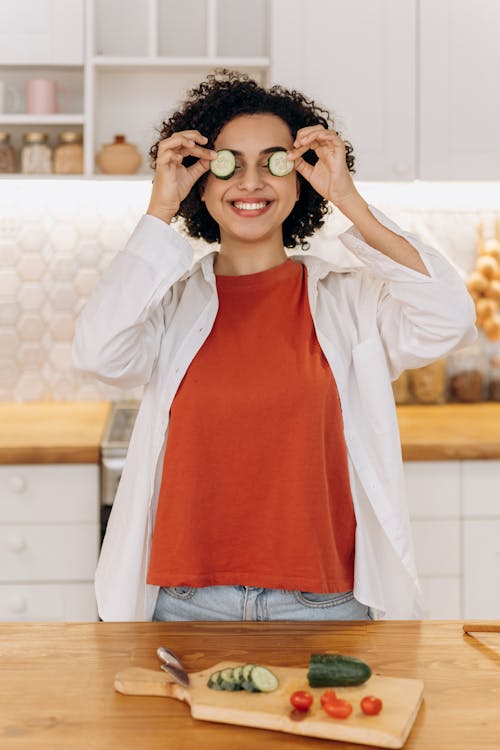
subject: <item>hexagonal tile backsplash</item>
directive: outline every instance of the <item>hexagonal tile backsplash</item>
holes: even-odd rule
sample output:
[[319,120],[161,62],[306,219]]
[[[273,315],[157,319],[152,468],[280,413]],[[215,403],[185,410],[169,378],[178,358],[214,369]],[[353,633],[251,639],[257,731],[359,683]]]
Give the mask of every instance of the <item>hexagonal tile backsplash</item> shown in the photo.
[[[0,401],[69,400],[140,398],[141,388],[125,392],[72,370],[71,345],[76,317],[95,287],[97,281],[115,253],[122,249],[136,224],[148,206],[151,184],[148,180],[94,180],[55,178],[48,179],[0,179]],[[198,241],[194,246],[197,257],[208,249]]]
[[[71,362],[71,345],[76,317],[88,298],[102,272],[116,253],[121,250],[148,205],[151,183],[145,179],[131,181],[71,179],[30,180],[24,179],[0,179],[0,400],[8,401],[140,398],[141,388],[125,392],[74,371]],[[419,210],[397,207],[365,196],[402,226],[441,249],[466,272],[474,263],[475,231],[478,214],[473,210]],[[333,215],[311,244],[311,252],[329,258],[350,261],[336,235],[350,224],[340,215]],[[193,244],[196,258],[212,248],[197,240]],[[493,221],[493,212],[481,215],[486,224]]]

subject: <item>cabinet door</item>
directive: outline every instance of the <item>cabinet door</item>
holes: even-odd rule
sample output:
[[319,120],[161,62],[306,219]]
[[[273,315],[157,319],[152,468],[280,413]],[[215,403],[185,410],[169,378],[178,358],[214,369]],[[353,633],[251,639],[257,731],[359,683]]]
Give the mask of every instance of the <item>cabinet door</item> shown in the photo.
[[449,619],[460,618],[462,609],[461,592],[461,577],[462,573],[460,515],[461,479],[460,463],[456,461],[417,461],[404,463],[405,479],[417,568],[422,589],[426,619]]
[[415,178],[415,140],[416,0],[311,0],[307,4],[298,0],[273,0],[271,24],[271,81],[301,90],[331,110],[341,135],[352,143],[356,159],[356,180],[410,180]]
[[499,123],[500,119],[500,98],[498,94],[498,72],[500,68],[500,3],[489,0],[420,0],[420,70],[419,93],[420,102],[419,177],[424,180],[497,180],[500,173]]
[[62,64],[83,65],[83,0],[2,0],[0,7],[0,64],[8,65],[17,64]]
[[500,618],[500,601],[498,595],[500,587],[500,460],[490,461],[467,461],[463,463],[463,502],[464,594],[464,616],[468,618]]

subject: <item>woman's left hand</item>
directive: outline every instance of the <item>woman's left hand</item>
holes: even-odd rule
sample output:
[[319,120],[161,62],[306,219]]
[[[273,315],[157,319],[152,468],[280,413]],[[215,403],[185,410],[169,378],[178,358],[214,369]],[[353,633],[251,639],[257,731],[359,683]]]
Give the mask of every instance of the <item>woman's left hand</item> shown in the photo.
[[[346,163],[344,142],[335,131],[327,130],[321,125],[303,127],[298,132],[292,149],[288,151],[288,156],[295,160],[295,170],[304,177],[321,196],[336,205],[340,204],[346,197],[354,195],[357,191]],[[301,156],[309,149],[314,150],[318,157],[316,164],[312,165],[305,161]]]

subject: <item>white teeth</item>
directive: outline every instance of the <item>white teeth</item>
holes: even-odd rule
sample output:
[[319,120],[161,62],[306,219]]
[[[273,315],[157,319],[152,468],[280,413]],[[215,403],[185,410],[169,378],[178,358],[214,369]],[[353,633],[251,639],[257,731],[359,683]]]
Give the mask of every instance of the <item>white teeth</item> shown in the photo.
[[265,208],[268,202],[264,201],[265,202],[254,203],[238,202],[234,202],[234,206],[239,209],[244,210],[255,210]]

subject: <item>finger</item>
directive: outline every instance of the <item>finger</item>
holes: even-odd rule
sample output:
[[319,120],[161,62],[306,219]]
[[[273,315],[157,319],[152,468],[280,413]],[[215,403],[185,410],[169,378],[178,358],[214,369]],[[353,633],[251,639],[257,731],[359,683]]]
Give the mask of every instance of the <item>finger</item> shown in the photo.
[[167,153],[172,150],[176,149],[180,149],[181,147],[188,148],[192,147],[196,144],[193,139],[181,133],[177,133],[172,136],[160,142],[158,152],[159,156]]
[[209,170],[209,160],[201,159],[186,169],[192,177],[195,182],[200,177]]
[[311,126],[307,126],[298,130],[296,134],[296,138],[294,144],[298,141],[297,140],[314,132],[317,132],[326,129],[320,124]]
[[217,152],[212,149],[196,145],[195,142],[184,136],[180,136],[171,142],[170,147],[163,149],[162,153],[158,155],[158,160],[160,163],[169,158],[169,154],[176,152],[184,156],[196,156],[202,159],[215,159],[217,156]]
[[310,180],[311,177],[314,170],[314,167],[303,159],[300,158],[295,161],[295,170],[305,178],[305,179]]
[[309,147],[315,148],[317,144],[323,145],[330,143],[339,146],[344,143],[337,134],[332,131],[321,130],[302,136],[295,142],[299,146],[309,144]]
[[159,148],[163,148],[168,147],[170,142],[178,137],[185,137],[191,141],[195,141],[199,143],[207,143],[208,138],[202,134],[197,130],[187,130],[185,131],[179,131],[164,139],[159,142]]
[[293,160],[301,156],[312,147],[308,144],[303,146],[291,149],[287,152],[287,157],[291,160]]

